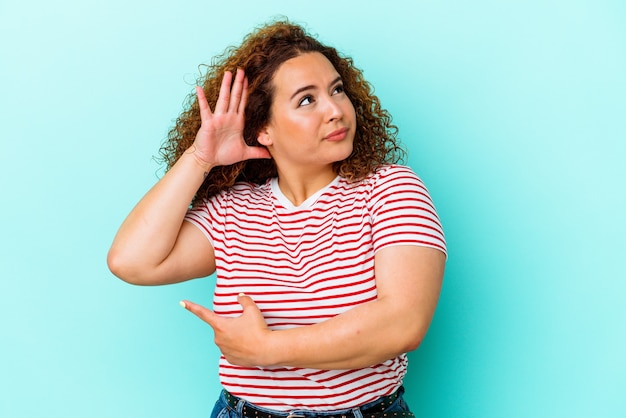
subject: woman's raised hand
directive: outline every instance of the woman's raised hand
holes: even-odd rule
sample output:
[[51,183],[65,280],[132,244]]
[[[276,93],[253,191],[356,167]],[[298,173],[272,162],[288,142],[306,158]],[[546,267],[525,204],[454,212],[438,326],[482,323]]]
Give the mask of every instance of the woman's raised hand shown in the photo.
[[213,167],[228,165],[249,159],[272,158],[266,148],[248,146],[243,139],[244,119],[244,112],[247,101],[247,93],[248,82],[242,69],[237,69],[234,82],[232,82],[233,75],[230,71],[226,72],[223,78],[217,102],[214,111],[211,110],[203,91],[201,87],[197,86],[196,91],[200,108],[201,125],[191,149],[198,162],[208,170]]

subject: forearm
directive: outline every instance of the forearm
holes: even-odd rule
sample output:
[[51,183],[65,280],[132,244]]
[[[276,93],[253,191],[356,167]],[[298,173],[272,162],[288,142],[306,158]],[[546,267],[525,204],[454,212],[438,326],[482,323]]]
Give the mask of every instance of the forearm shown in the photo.
[[189,301],[183,301],[182,305],[212,327],[215,336],[214,341],[228,361],[233,364],[245,366],[281,366],[320,369],[352,369],[366,367],[386,361],[406,352],[416,349],[424,338],[435,311],[441,289],[446,255],[437,249],[412,246],[396,246],[382,249],[376,253],[375,266],[377,300],[364,303],[318,324],[282,330],[270,330],[259,308],[249,296],[240,293],[238,300],[244,311],[239,317],[223,317],[204,307]]
[[213,167],[230,165],[250,159],[271,157],[266,148],[249,147],[243,138],[244,116],[247,94],[247,83],[243,71],[238,70],[234,82],[231,72],[227,71],[224,76],[214,114],[211,110],[202,88],[196,87],[201,123],[192,147],[183,154],[160,181],[148,192],[131,212],[118,231],[108,255],[109,269],[119,277],[134,284],[160,284],[173,283],[211,274],[215,269],[215,260],[212,246],[197,228],[183,222],[190,203],[208,173]]
[[353,369],[367,367],[394,358],[399,355],[416,349],[424,337],[431,321],[436,300],[429,306],[411,309],[395,303],[391,300],[380,299],[359,306],[322,323],[288,330],[273,331],[268,339],[268,361],[274,365],[282,365],[320,369]]
[[376,300],[358,306],[326,321],[310,326],[280,331],[273,331],[268,338],[270,361],[281,365],[325,369],[348,369],[365,367],[385,361],[417,348],[425,336],[435,311],[441,288],[446,255],[434,249],[406,246],[384,248],[378,252],[375,259],[378,296]]
[[109,266],[114,273],[124,279],[139,281],[142,274],[148,274],[162,263],[172,250],[181,228],[186,212],[193,197],[202,183],[206,173],[210,168],[200,164],[191,151],[186,151],[165,175],[139,202],[132,210],[124,221],[115,237],[108,255]]

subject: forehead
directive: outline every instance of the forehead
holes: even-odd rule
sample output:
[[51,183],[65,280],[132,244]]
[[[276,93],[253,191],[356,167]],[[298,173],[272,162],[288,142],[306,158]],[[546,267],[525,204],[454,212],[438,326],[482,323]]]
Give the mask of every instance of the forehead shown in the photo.
[[325,87],[339,76],[339,74],[331,63],[323,54],[316,52],[306,53],[290,59],[281,64],[275,74],[273,79],[273,83],[276,90],[276,94],[287,94],[303,87],[309,86],[314,87]]

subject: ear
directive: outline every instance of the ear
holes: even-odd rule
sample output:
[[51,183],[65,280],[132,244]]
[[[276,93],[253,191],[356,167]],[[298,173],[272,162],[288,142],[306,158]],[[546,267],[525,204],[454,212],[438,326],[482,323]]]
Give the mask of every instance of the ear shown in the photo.
[[257,137],[258,142],[262,145],[267,147],[268,146],[272,145],[272,142],[269,127],[266,126],[259,131]]

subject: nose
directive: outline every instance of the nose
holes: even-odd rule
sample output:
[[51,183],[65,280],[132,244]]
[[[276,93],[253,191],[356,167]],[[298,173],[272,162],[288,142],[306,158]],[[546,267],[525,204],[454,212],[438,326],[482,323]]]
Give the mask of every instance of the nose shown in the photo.
[[344,116],[344,110],[340,101],[340,99],[335,96],[328,96],[326,102],[326,118],[328,122],[339,120]]

